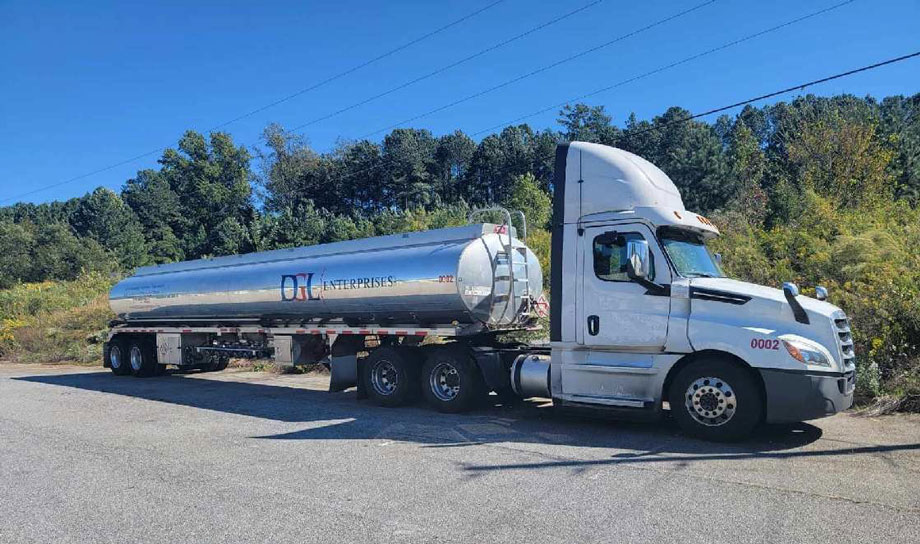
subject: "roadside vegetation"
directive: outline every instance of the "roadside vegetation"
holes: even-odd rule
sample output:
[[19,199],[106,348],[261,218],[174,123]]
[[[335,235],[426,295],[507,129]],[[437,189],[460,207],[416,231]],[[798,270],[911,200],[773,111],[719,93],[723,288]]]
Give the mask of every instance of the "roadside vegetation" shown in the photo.
[[0,358],[18,362],[44,363],[67,362],[86,364],[99,364],[101,360],[102,346],[108,322],[113,317],[108,306],[107,293],[112,281],[108,275],[97,273],[87,273],[73,280],[49,280],[33,283],[22,283],[0,291]]
[[528,213],[530,245],[539,256],[548,279],[553,164],[556,141],[593,141],[633,151],[662,168],[676,182],[688,209],[710,215],[725,235],[715,243],[730,276],[773,286],[793,280],[809,295],[817,284],[829,287],[830,301],[844,308],[853,323],[858,361],[860,401],[891,409],[920,410],[920,157],[920,95],[879,100],[844,95],[824,98],[809,95],[706,122],[685,121],[690,113],[676,106],[649,120],[628,119],[616,125],[603,108],[578,104],[559,111],[560,130],[535,130],[526,124],[509,127],[478,142],[459,131],[438,137],[426,130],[396,129],[380,141],[343,141],[330,153],[316,153],[305,139],[274,124],[267,127],[258,150],[237,146],[227,132],[203,135],[190,131],[162,155],[159,168],[140,171],[117,192],[102,187],[80,198],[38,205],[22,203],[0,209],[0,357],[20,361],[98,361],[101,347],[87,341],[99,337],[110,317],[104,296],[114,277],[141,265],[302,245],[463,224],[470,209],[498,203]]

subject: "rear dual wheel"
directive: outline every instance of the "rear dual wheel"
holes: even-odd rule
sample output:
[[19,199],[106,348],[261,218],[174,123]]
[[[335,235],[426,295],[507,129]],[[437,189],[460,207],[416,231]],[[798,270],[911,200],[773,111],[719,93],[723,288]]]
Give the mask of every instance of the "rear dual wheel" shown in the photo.
[[369,398],[378,405],[391,407],[408,404],[417,400],[420,392],[429,405],[442,412],[456,413],[470,410],[480,405],[486,396],[487,390],[480,372],[469,351],[459,346],[441,346],[422,349],[414,347],[382,347],[375,350],[364,360],[361,372],[362,385]]
[[127,345],[123,338],[116,336],[104,345],[104,356],[106,364],[114,375],[120,376],[130,374],[131,370],[127,358]]
[[157,363],[155,345],[152,339],[140,337],[128,337],[114,336],[106,345],[104,349],[104,357],[113,374],[121,376],[130,374],[139,377],[145,377],[164,374],[166,366]]
[[153,342],[148,339],[142,338],[134,338],[129,343],[128,360],[132,375],[139,377],[148,377],[160,374],[160,366],[157,362],[156,355]]
[[221,371],[227,368],[229,364],[230,360],[230,356],[222,353],[220,354],[215,354],[210,362],[206,364],[201,367],[204,371],[208,372],[212,372]]
[[419,367],[416,350],[410,348],[390,347],[381,347],[376,349],[365,359],[361,368],[361,377],[363,388],[367,395],[372,401],[381,406],[392,407],[404,405],[414,401],[418,396],[418,377]]
[[468,350],[458,346],[432,348],[427,354],[422,370],[422,393],[429,405],[442,412],[455,413],[467,411],[478,407],[484,400],[487,393],[486,387],[479,369]]

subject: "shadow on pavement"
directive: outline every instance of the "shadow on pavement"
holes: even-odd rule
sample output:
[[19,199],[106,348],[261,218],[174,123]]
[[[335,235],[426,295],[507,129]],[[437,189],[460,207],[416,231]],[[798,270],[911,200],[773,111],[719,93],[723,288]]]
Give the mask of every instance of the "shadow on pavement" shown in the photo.
[[821,457],[920,449],[920,444],[865,446],[815,451],[798,449],[821,438],[822,429],[806,423],[761,427],[753,439],[743,443],[723,444],[695,440],[682,435],[670,422],[634,423],[604,419],[587,419],[581,416],[556,412],[551,407],[526,401],[512,406],[493,406],[471,414],[440,414],[419,406],[383,408],[355,399],[355,392],[332,393],[295,387],[196,378],[182,375],[170,375],[142,380],[115,376],[106,372],[20,377],[16,380],[108,393],[196,408],[292,423],[325,423],[293,432],[253,438],[280,440],[326,440],[385,439],[415,442],[431,448],[462,447],[491,443],[531,443],[634,450],[598,460],[558,460],[528,464],[470,467],[466,470],[479,471],[648,463],[679,460],[688,461],[763,458]]

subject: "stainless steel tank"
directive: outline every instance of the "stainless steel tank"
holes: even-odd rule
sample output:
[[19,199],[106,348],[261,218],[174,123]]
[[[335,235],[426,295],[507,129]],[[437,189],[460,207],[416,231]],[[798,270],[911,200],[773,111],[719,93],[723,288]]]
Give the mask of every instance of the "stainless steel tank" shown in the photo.
[[518,326],[529,319],[530,302],[539,298],[542,292],[542,272],[535,254],[502,226],[490,224],[472,225],[319,245],[145,267],[114,286],[110,293],[110,307],[120,318],[129,321],[186,322],[235,322],[277,320],[298,322],[341,321],[348,323],[436,324],[459,323],[481,323],[496,327]]

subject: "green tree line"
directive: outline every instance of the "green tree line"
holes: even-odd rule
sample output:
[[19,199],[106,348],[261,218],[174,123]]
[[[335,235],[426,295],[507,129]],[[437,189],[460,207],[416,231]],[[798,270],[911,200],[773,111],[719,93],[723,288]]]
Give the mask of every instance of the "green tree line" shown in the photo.
[[581,140],[607,144],[635,152],[662,168],[678,185],[687,208],[712,216],[725,235],[716,243],[732,276],[772,285],[792,280],[803,286],[828,285],[832,299],[854,318],[864,393],[917,390],[920,353],[920,212],[920,94],[908,97],[805,96],[705,121],[685,121],[691,113],[676,106],[648,120],[631,117],[616,125],[603,107],[578,104],[560,110],[557,130],[515,125],[477,141],[460,131],[438,137],[425,129],[395,129],[379,141],[342,141],[326,154],[315,151],[303,137],[272,124],[263,132],[263,145],[253,150],[236,144],[229,133],[200,134],[190,130],[159,158],[158,168],[141,170],[117,192],[103,188],[67,201],[38,204],[20,203],[0,209],[0,289],[24,282],[74,278],[85,272],[125,272],[141,265],[318,243],[463,223],[470,208],[497,203],[526,211],[534,228],[531,244],[547,265],[554,151],[558,141]]

